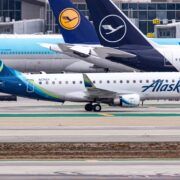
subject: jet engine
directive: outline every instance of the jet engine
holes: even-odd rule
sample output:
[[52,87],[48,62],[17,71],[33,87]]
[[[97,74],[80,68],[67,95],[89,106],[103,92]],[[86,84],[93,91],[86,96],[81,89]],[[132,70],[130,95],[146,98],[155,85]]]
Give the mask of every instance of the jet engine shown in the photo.
[[137,94],[131,94],[129,95],[123,95],[118,97],[114,99],[113,104],[113,105],[117,106],[126,107],[135,107],[139,106],[140,102],[140,96]]

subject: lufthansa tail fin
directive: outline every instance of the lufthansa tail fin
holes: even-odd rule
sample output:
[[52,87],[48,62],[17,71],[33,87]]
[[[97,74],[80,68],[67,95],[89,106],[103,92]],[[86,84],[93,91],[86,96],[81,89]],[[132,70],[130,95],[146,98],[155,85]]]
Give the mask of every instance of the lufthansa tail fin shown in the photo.
[[93,25],[88,21],[84,15],[82,15],[72,3],[70,0],[49,0],[50,5],[55,17],[58,24],[61,32],[63,36],[66,43],[73,44],[99,44],[99,40],[95,29]]
[[91,16],[93,19],[94,24],[100,41],[102,45],[110,47],[118,47],[126,45],[139,45],[152,47],[152,45],[145,36],[129,19],[112,1],[113,0],[86,0]]
[[7,67],[0,59],[0,74],[1,78],[3,76],[13,76],[15,74],[15,70],[10,68],[11,67]]

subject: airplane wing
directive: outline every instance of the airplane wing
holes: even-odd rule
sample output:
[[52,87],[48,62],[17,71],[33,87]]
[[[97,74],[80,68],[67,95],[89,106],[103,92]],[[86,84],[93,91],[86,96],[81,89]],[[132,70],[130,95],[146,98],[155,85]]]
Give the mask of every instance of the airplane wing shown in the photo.
[[119,95],[127,94],[127,92],[123,92],[119,93],[116,92],[103,89],[97,88],[89,78],[86,74],[83,74],[84,84],[87,90],[88,96],[92,98],[105,99],[118,97],[116,96]]
[[[108,47],[99,46],[87,45],[80,45],[62,44],[58,44],[59,48],[66,54],[67,53],[72,55],[73,57],[73,54],[78,55],[81,57],[88,57],[92,55],[97,56],[99,58],[117,57],[122,58],[135,58],[136,56],[136,55],[123,51],[116,49]],[[94,51],[94,55],[93,53]]]
[[[39,45],[41,45],[41,46],[49,49],[53,51],[62,53],[68,56],[75,58],[80,59],[86,62],[93,64],[98,67],[100,67],[106,69],[111,69],[119,71],[125,70],[126,68],[126,71],[134,71],[136,70],[125,65],[121,64],[121,58],[124,60],[128,59],[132,59],[136,57],[136,55],[122,51],[117,49],[106,47],[104,47],[100,45],[89,45],[73,44],[75,45],[69,44],[50,44],[44,43]],[[112,61],[108,59],[112,57],[117,57],[119,58],[119,62],[112,62]]]

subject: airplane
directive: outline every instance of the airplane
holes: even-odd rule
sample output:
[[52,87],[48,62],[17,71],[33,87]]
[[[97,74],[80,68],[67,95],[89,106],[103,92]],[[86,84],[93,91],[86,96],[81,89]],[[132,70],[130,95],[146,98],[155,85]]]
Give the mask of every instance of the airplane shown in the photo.
[[[96,32],[94,27],[82,13],[78,11],[78,9],[68,0],[49,0],[49,3],[58,23],[60,31],[63,36],[65,43],[58,44],[42,43],[41,46],[45,48],[49,49],[58,53],[59,52],[63,53],[73,58],[75,58],[83,60],[89,57],[91,53],[89,47],[99,47],[99,48],[107,50],[107,48],[102,47],[100,44],[99,39]],[[128,72],[137,71],[137,70],[128,66],[118,63],[112,63],[108,60],[107,59],[106,63],[102,65],[101,60],[102,59],[97,56],[93,56],[90,62],[87,63],[90,63],[95,65],[95,66],[104,68],[106,72],[111,71]],[[70,53],[66,46],[72,44],[77,44],[77,49],[75,48],[70,50]],[[67,17],[70,19],[75,19],[73,18],[78,17],[72,22],[66,23],[65,18],[67,19]],[[116,53],[115,50],[111,49],[111,53]],[[124,52],[124,56],[129,56],[129,54]],[[86,52],[86,47],[87,45],[88,49]],[[98,52],[96,53],[100,53],[102,52]]]
[[[178,46],[170,46],[172,45],[161,46],[151,41],[146,37],[143,34],[127,17],[115,4],[112,0],[86,0],[86,2],[93,20],[101,45],[118,49],[136,55],[136,58],[132,58],[131,60],[126,59],[121,61],[120,58],[115,58],[111,57],[110,60],[118,60],[122,63],[129,66],[137,68],[141,70],[150,71],[180,71],[180,53],[179,55],[180,47]],[[107,29],[104,29],[104,25],[108,25],[114,28],[121,25],[124,25],[124,28],[120,30],[115,32],[111,35],[106,35]],[[145,68],[145,64],[147,65]],[[156,66],[153,65],[156,64]]]
[[70,57],[60,52],[57,53],[41,46],[42,43],[52,43],[50,44],[64,43],[64,40],[61,35],[11,35],[0,35],[0,57],[7,65],[12,67],[23,72],[32,72],[36,73],[41,71],[49,73],[72,72],[104,72],[104,69],[96,66],[94,64],[88,63],[84,61]]
[[87,103],[85,106],[85,110],[89,112],[99,112],[102,110],[101,103],[107,104],[110,106],[117,106],[127,108],[138,107],[141,101],[148,100],[171,99],[180,100],[180,72],[157,72],[153,73],[147,72],[142,73],[137,72],[123,73],[91,73],[79,74],[81,73],[73,74],[27,74],[19,72],[12,68],[8,67],[0,60],[0,92],[22,97],[40,100],[51,101],[56,102],[63,103],[67,101],[76,102],[82,102]]
[[[0,57],[7,65],[12,67],[23,72],[38,72],[43,71],[48,73],[71,72],[101,72],[108,71],[111,66],[109,66],[109,61],[107,61],[105,68],[101,68],[101,64],[98,66],[92,63],[85,62],[84,60],[80,60],[79,57],[75,58],[67,56],[61,52],[53,51],[50,49],[45,48],[40,45],[44,43],[51,44],[65,43],[61,35],[11,35],[0,35]],[[180,39],[151,39],[159,44],[176,45],[180,45]],[[134,69],[126,66],[121,66],[122,71],[134,71]],[[92,39],[97,39],[92,42],[98,44],[100,40],[94,34]],[[111,71],[119,71],[119,67],[115,65],[114,69]],[[93,30],[87,33],[89,34],[93,34]],[[73,22],[74,20],[70,17]]]
[[[137,71],[158,72],[156,71],[165,72],[173,72],[180,71],[180,53],[179,55],[180,48],[179,46],[163,45],[159,45],[148,39],[121,11],[112,1],[106,0],[87,0],[87,4],[94,22],[96,29],[100,42],[100,44],[91,42],[91,44],[87,37],[90,33],[88,29],[90,22],[83,19],[85,18],[72,4],[69,0],[49,0],[50,5],[53,11],[66,44],[59,44],[55,46],[54,45],[46,44],[44,47],[48,48],[56,52],[60,51],[69,56],[80,59],[93,64],[99,67],[102,67],[108,70],[110,67],[115,69],[119,72],[122,71],[126,71],[130,67],[132,71]],[[71,30],[67,29],[59,17],[63,13],[69,8],[79,17],[79,21],[76,22]],[[113,33],[107,34],[113,29],[115,29]],[[86,36],[82,36],[83,32],[86,33]]]

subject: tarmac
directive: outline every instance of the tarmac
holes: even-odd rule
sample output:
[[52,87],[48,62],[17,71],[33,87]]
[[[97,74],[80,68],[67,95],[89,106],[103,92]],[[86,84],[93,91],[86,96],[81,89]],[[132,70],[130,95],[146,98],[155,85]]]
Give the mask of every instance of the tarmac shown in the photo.
[[180,160],[174,160],[170,161],[166,160],[156,161],[145,160],[137,161],[126,160],[108,161],[98,161],[94,160],[88,161],[45,161],[41,162],[35,161],[22,161],[24,162],[16,161],[0,161],[0,178],[8,180],[15,179],[21,180],[28,179],[34,180],[35,179],[43,180],[58,179],[139,179],[137,180],[145,179],[149,179],[153,180],[157,179],[170,180],[168,179],[174,180],[180,178]]
[[[132,108],[110,107],[103,105],[103,111],[99,113],[88,113],[84,111],[84,104],[66,103],[63,106],[57,103],[28,100],[21,99],[19,102],[0,102],[0,142],[8,142],[12,143],[19,142],[76,142],[136,142],[180,142],[180,102],[158,101],[145,102],[144,107]],[[180,179],[180,160],[175,160],[140,160],[126,161],[117,159],[116,161],[96,161],[98,160],[75,161],[0,161],[0,179],[8,179],[6,180],[17,179],[19,180],[24,179],[44,179],[42,180],[51,179],[139,179]]]
[[102,127],[107,126],[154,126],[167,127],[176,126],[180,126],[180,102],[176,102],[162,101],[159,102],[155,101],[147,102],[143,107],[133,108],[110,107],[103,104],[103,111],[99,113],[89,113],[85,112],[84,108],[84,104],[68,103],[62,105],[57,103],[51,102],[47,102],[28,100],[21,99],[17,102],[0,102],[0,127],[64,127],[68,126],[69,127],[74,126],[78,127],[85,126],[93,126],[97,127],[102,126]]
[[180,142],[180,127],[142,127],[111,127],[89,127],[82,127],[43,127],[31,127],[27,128],[23,127],[19,128],[15,127],[11,128],[10,127],[4,128],[0,127],[0,143],[39,143],[43,142],[54,143],[60,143],[67,142],[65,143],[77,142],[81,143],[86,142],[86,143],[97,142]]

